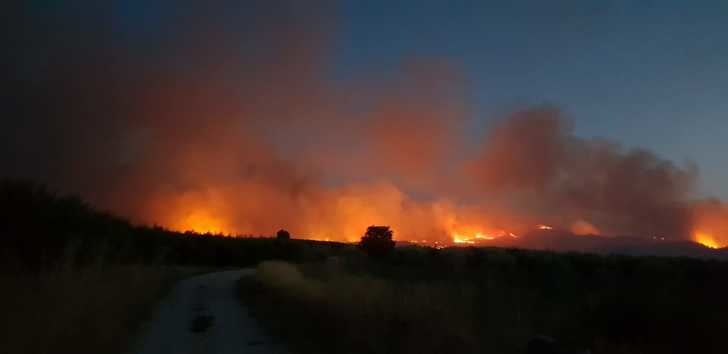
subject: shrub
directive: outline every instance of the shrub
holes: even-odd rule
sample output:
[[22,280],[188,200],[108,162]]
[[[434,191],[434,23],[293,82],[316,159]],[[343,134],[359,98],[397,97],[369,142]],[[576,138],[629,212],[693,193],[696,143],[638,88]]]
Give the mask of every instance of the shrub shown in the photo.
[[392,240],[393,232],[389,226],[370,226],[364,235],[361,239],[359,246],[364,252],[373,257],[382,257],[390,254],[396,243]]
[[286,230],[282,229],[277,232],[276,237],[279,240],[288,240],[291,238],[290,233]]

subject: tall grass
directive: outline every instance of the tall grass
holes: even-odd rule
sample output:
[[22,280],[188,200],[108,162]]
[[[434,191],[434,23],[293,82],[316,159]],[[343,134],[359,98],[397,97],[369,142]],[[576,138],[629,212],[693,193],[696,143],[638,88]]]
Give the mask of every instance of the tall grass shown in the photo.
[[530,339],[540,335],[555,337],[564,353],[584,353],[588,348],[593,354],[636,353],[725,353],[725,348],[720,342],[728,327],[724,317],[728,310],[728,287],[724,280],[728,273],[728,264],[685,259],[616,257],[493,249],[459,249],[439,253],[403,254],[385,262],[372,262],[360,257],[302,265],[277,262],[262,262],[255,278],[241,281],[242,298],[266,327],[289,343],[294,351],[301,353],[523,353]]
[[171,284],[186,272],[178,269],[157,266],[113,265],[107,266],[97,264],[81,268],[65,265],[43,273],[0,272],[0,283],[3,289],[0,293],[0,353],[19,354],[72,353],[77,354],[124,353],[135,332]]
[[281,262],[265,262],[260,265],[256,276],[251,283],[243,283],[243,296],[252,304],[258,318],[266,323],[276,334],[284,337],[299,351],[311,353],[436,353],[450,352],[468,353],[474,346],[473,318],[468,309],[475,300],[473,290],[467,286],[454,287],[443,284],[397,284],[371,276],[347,274],[343,271],[328,269],[325,278],[306,276],[294,265]]

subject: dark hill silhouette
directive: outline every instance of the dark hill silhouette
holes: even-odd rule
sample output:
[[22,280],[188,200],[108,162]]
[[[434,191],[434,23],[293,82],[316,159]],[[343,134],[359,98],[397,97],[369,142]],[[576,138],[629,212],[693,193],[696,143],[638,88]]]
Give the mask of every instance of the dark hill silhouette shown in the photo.
[[555,230],[536,230],[518,239],[504,238],[500,240],[496,240],[496,244],[505,246],[564,251],[572,251],[605,254],[614,254],[642,256],[686,257],[708,259],[728,259],[728,249],[713,249],[689,240],[673,240],[651,239],[646,237],[630,236],[621,236],[611,237],[591,235],[587,236],[579,236],[567,232]]
[[193,232],[174,232],[158,226],[135,226],[127,220],[96,210],[75,196],[60,196],[35,183],[22,180],[2,179],[0,183],[0,242],[3,246],[0,261],[21,268],[36,271],[50,268],[61,260],[67,261],[69,256],[79,265],[100,261],[118,263],[160,263],[182,265],[239,266],[253,265],[265,259],[277,259],[298,260],[324,256],[311,250],[313,244],[320,250],[338,250],[349,246],[332,242],[319,242],[299,240],[281,243],[270,237],[229,237],[219,234],[201,234]]

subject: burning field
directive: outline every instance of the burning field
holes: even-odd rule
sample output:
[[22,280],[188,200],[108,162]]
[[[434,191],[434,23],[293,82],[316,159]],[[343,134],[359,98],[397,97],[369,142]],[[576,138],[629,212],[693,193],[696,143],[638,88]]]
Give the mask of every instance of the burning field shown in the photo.
[[[6,145],[0,160],[9,176],[37,179],[63,191],[77,192],[92,203],[141,223],[161,225],[172,229],[235,235],[270,234],[283,226],[298,237],[321,240],[356,241],[369,224],[392,225],[398,240],[429,244],[483,244],[516,239],[549,228],[573,235],[632,236],[652,240],[693,240],[710,247],[728,246],[728,209],[721,201],[697,199],[698,169],[693,164],[678,165],[644,149],[621,146],[618,142],[577,136],[568,113],[552,105],[525,106],[498,117],[487,117],[490,127],[479,128],[464,75],[455,66],[437,58],[410,57],[393,70],[382,69],[365,77],[341,78],[331,74],[327,57],[335,43],[329,34],[337,25],[320,13],[302,16],[272,9],[259,10],[280,21],[246,21],[244,35],[227,27],[220,13],[200,19],[199,10],[192,6],[159,26],[176,30],[175,35],[134,33],[133,44],[114,40],[118,29],[81,22],[74,29],[82,40],[76,45],[50,39],[45,47],[20,50],[18,61],[43,52],[56,60],[54,70],[36,71],[36,85],[18,79],[18,104],[12,108],[25,119],[3,122],[2,139]],[[22,21],[14,24],[29,38],[46,38],[44,30],[21,26]],[[64,48],[64,56],[51,55]]]

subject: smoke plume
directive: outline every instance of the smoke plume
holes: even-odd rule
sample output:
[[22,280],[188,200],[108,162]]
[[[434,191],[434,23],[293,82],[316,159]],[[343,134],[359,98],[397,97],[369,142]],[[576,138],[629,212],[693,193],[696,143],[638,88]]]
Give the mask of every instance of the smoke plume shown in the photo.
[[[693,238],[697,222],[714,223],[726,209],[719,203],[691,201],[697,173],[695,166],[678,166],[646,150],[625,148],[613,142],[575,137],[570,121],[555,107],[529,107],[501,119],[500,123],[475,140],[468,129],[474,118],[461,72],[438,58],[412,58],[397,68],[367,75],[365,79],[342,79],[330,73],[336,26],[330,6],[296,6],[291,2],[232,2],[223,6],[198,5],[185,1],[172,6],[152,1],[143,17],[137,5],[127,8],[86,2],[50,9],[20,3],[11,7],[15,37],[3,39],[15,56],[7,60],[7,90],[14,100],[3,122],[1,163],[8,176],[36,179],[66,192],[79,193],[94,204],[139,222],[177,229],[245,234],[271,234],[283,226],[299,237],[354,241],[372,224],[392,225],[397,239],[447,242],[455,238],[524,233],[542,223],[580,234],[631,235],[646,237]],[[26,25],[45,20],[46,27]]]
[[614,235],[645,235],[675,238],[690,234],[692,227],[691,211],[687,201],[691,194],[697,172],[695,166],[679,167],[643,149],[626,149],[613,142],[581,139],[573,134],[571,126],[558,110],[551,108],[537,108],[515,113],[494,129],[483,146],[480,156],[470,167],[482,190],[492,193],[510,195],[527,209],[532,211],[550,223],[570,228],[576,233],[604,233]]

